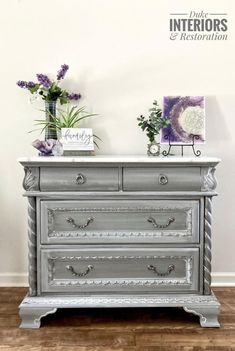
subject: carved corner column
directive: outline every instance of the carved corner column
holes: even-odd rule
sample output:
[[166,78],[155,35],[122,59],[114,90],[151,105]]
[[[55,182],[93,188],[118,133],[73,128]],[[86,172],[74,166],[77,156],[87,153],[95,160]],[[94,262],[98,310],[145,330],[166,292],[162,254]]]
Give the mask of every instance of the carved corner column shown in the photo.
[[[37,292],[37,273],[36,246],[37,242],[36,223],[36,197],[32,196],[28,196],[28,270],[29,292],[29,296],[36,296]],[[28,167],[24,167],[25,175],[23,182],[23,186],[26,191],[35,191],[39,190],[39,167],[30,167],[26,166]]]
[[36,249],[36,244],[37,240],[36,231],[36,198],[34,197],[28,197],[28,271],[29,291],[29,295],[32,296],[36,296],[37,292],[37,270]]
[[211,228],[212,224],[212,198],[211,196],[209,197],[205,197],[205,204],[204,235],[204,294],[209,295],[211,294],[211,261],[212,257],[211,252],[211,236],[212,232]]

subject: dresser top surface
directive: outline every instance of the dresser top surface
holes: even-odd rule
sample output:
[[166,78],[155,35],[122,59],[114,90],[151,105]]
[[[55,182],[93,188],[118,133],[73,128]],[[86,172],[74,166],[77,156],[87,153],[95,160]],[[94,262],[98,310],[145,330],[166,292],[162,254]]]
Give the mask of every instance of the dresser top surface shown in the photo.
[[159,164],[180,164],[185,164],[183,165],[192,164],[197,165],[210,164],[217,165],[220,161],[220,159],[215,157],[181,157],[177,156],[163,157],[151,157],[144,155],[96,155],[98,156],[80,157],[82,156],[76,157],[63,156],[57,157],[22,157],[17,160],[23,165],[28,164],[37,166],[44,165],[56,164],[91,163],[99,163],[103,164],[108,163],[130,164],[134,163]]

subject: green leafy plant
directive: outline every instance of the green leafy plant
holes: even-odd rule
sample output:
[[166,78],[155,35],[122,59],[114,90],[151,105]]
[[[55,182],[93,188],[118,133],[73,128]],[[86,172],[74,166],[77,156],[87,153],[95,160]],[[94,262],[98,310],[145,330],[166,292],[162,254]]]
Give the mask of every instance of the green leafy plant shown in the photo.
[[[52,130],[59,131],[63,128],[73,128],[78,127],[81,121],[90,117],[98,115],[96,114],[91,114],[85,111],[85,107],[72,106],[72,107],[68,105],[66,109],[67,110],[57,109],[59,113],[56,117],[50,113],[50,120],[35,120],[35,125],[37,125],[42,126],[41,133],[47,128],[49,128]],[[101,140],[97,135],[93,134],[94,138],[95,138],[101,141]],[[96,141],[94,141],[94,143],[98,148],[98,145]]]
[[159,134],[161,129],[165,127],[169,124],[168,120],[162,117],[162,110],[159,106],[156,100],[153,103],[153,107],[149,109],[150,114],[148,118],[147,118],[142,115],[136,119],[139,121],[138,126],[140,126],[142,130],[147,132],[147,138],[148,136],[150,142],[154,142],[155,136]]

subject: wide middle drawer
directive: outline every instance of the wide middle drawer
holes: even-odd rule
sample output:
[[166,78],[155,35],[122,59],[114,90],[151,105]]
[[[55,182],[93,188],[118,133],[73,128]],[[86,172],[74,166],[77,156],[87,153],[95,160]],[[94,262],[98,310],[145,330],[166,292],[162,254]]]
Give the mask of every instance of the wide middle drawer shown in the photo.
[[41,242],[46,244],[49,243],[55,244],[94,243],[156,243],[199,243],[199,200],[193,200],[95,200],[68,201],[55,201],[45,200],[41,201]]

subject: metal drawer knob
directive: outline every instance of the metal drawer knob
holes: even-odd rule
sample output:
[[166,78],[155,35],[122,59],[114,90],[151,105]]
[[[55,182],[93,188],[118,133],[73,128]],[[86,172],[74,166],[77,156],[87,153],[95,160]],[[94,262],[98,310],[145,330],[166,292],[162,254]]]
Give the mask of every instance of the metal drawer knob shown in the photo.
[[164,277],[170,275],[170,274],[175,268],[176,267],[172,264],[171,263],[168,267],[167,271],[165,272],[159,272],[156,266],[152,265],[148,265],[147,269],[155,272],[153,273],[155,273],[159,276]]
[[68,265],[67,264],[66,269],[71,272],[73,276],[78,276],[80,277],[85,276],[92,270],[93,270],[94,267],[92,265],[88,265],[86,270],[83,272],[76,272],[73,267],[74,266]]
[[168,179],[166,175],[162,174],[160,174],[158,179],[160,184],[162,185],[166,185],[168,183]]
[[86,178],[83,174],[79,173],[76,178],[76,183],[79,184],[84,184],[86,182]]
[[71,225],[75,228],[81,229],[85,228],[91,223],[95,220],[94,219],[93,217],[89,217],[86,222],[85,224],[76,224],[74,219],[71,217],[67,218],[66,217],[66,221],[71,224],[73,224]]
[[176,220],[175,219],[174,217],[170,218],[168,218],[168,220],[166,224],[158,224],[154,218],[150,216],[147,220],[148,222],[152,223],[153,227],[156,228],[163,229],[169,227],[171,223],[172,223]]

